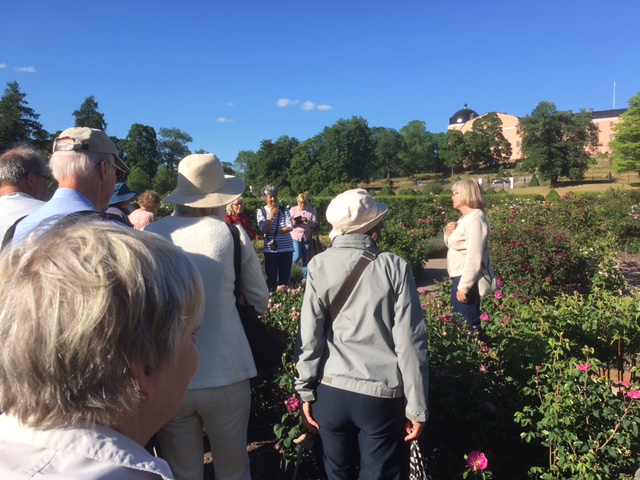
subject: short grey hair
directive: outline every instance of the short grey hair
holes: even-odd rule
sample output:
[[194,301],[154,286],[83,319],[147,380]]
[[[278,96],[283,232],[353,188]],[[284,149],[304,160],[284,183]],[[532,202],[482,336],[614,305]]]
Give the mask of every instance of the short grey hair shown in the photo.
[[276,196],[278,195],[278,191],[276,186],[271,184],[267,184],[269,185],[264,186],[261,192],[261,197],[262,195],[263,200],[266,200],[267,196]]
[[0,350],[0,410],[35,428],[93,423],[109,426],[118,416],[134,414],[141,399],[140,389],[133,375],[132,367],[141,364],[160,373],[175,364],[181,338],[199,327],[204,307],[204,290],[200,275],[186,254],[158,235],[122,227],[113,223],[90,217],[67,216],[40,235],[4,251],[0,258],[0,336],[3,344]]
[[224,218],[225,214],[225,206],[213,207],[201,208],[188,206],[184,205],[175,204],[174,207],[175,215],[178,216],[203,217],[206,216],[215,216],[220,218]]
[[[59,182],[63,179],[79,177],[90,177],[96,174],[96,167],[102,162],[106,161],[115,165],[115,158],[113,154],[81,151],[54,151],[49,162],[53,177]],[[74,140],[67,138],[57,140],[57,145],[74,145]]]
[[30,173],[48,176],[46,163],[43,157],[33,148],[27,145],[20,145],[5,152],[0,158],[0,187],[11,186],[15,186]]

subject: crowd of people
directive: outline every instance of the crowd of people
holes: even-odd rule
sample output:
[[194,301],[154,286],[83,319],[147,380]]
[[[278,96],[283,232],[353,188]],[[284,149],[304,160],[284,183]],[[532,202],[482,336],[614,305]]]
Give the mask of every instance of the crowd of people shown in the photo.
[[[327,479],[406,479],[410,442],[420,437],[428,417],[428,333],[411,269],[404,259],[378,249],[388,208],[362,189],[347,190],[333,199],[326,212],[332,247],[308,260],[308,247],[319,219],[303,193],[291,209],[279,203],[277,186],[267,184],[261,191],[264,206],[256,210],[257,233],[243,208],[244,181],[224,173],[220,160],[213,154],[191,154],[178,163],[178,189],[163,199],[155,191],[134,192],[124,181],[129,170],[111,139],[101,130],[74,126],[55,138],[48,168],[43,156],[28,146],[18,146],[0,156],[0,234],[4,240],[0,264],[0,472],[0,478],[124,478],[203,479],[203,427],[209,436],[216,480],[251,479],[246,439],[251,407],[251,380],[258,373],[236,304],[233,227],[240,237],[241,295],[260,314],[266,312],[271,291],[289,283],[293,264],[300,263],[306,285],[295,350],[295,389],[302,402],[302,420],[307,429],[321,438],[324,468]],[[488,232],[482,189],[472,179],[453,185],[453,207],[461,211],[462,219],[445,227],[453,310],[472,332],[480,332],[478,278],[486,269]],[[264,270],[251,241],[263,237]],[[174,213],[159,219],[155,216],[162,202],[172,206]],[[153,437],[159,448],[152,455],[148,443]],[[58,188],[46,200],[55,179]]]

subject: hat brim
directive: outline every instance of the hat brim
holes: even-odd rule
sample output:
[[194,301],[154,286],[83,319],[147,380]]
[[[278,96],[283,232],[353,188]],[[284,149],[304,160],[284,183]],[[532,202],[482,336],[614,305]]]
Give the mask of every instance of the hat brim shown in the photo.
[[137,192],[131,192],[129,193],[113,197],[110,201],[109,205],[113,205],[126,201],[130,200],[140,194]]
[[164,202],[198,208],[210,208],[227,205],[241,196],[245,189],[245,184],[243,180],[234,176],[225,175],[225,182],[222,188],[215,192],[209,193],[203,193],[196,195],[185,195],[178,190],[175,191],[163,199]]
[[337,236],[345,234],[366,233],[381,221],[388,211],[388,207],[385,205],[377,202],[379,208],[383,210],[378,213],[378,215],[366,223],[357,228],[347,231],[343,230],[339,230],[333,229],[329,234],[330,240]]

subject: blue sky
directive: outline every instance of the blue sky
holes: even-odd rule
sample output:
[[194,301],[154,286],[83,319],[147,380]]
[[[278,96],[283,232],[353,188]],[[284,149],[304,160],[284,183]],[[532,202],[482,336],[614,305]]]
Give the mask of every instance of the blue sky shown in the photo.
[[129,1],[7,0],[0,8],[0,86],[16,79],[46,130],[53,132],[74,125],[72,114],[88,96],[94,95],[108,124],[107,133],[124,138],[133,123],[182,129],[193,136],[192,151],[202,148],[218,155],[224,161],[233,162],[240,150],[259,150],[261,140],[288,135],[305,141],[342,118],[363,117],[371,125],[399,129],[415,119],[425,121],[430,132],[445,132],[451,115],[465,104],[480,114],[495,111],[521,116],[529,114],[540,101],[553,101],[560,110],[612,109],[615,83],[615,108],[625,108],[630,97],[640,92],[640,0],[555,0],[517,1],[495,0],[326,0],[322,1],[236,0]]

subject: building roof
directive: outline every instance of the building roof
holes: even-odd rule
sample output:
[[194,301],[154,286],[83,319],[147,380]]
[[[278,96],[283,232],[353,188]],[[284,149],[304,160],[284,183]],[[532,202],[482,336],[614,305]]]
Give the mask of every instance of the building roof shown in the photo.
[[467,104],[465,104],[463,109],[456,111],[450,119],[449,125],[456,124],[463,124],[474,118],[479,117],[478,113],[471,109],[467,108]]
[[622,109],[614,109],[598,111],[592,111],[592,119],[609,118],[616,118],[618,117],[627,111],[627,107]]

